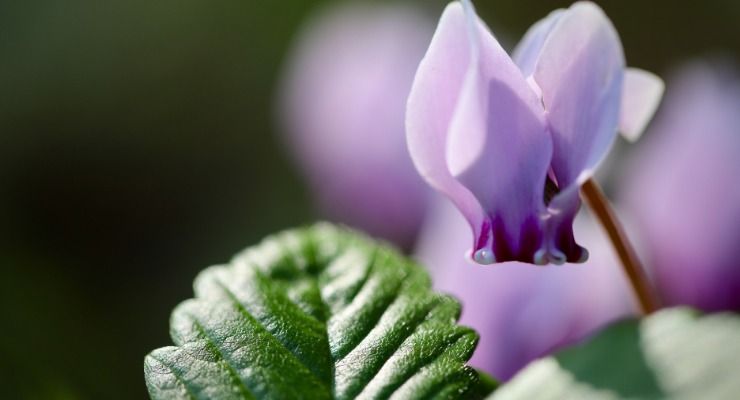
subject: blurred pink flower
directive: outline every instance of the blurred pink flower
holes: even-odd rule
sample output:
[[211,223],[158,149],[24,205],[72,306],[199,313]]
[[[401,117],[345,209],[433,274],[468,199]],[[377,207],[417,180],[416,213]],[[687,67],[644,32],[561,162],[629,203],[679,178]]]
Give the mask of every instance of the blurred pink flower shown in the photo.
[[279,97],[279,115],[286,134],[286,141],[299,167],[307,179],[316,201],[326,217],[345,223],[408,246],[413,242],[426,210],[428,190],[414,169],[405,143],[404,122],[405,106],[415,71],[431,38],[434,24],[419,11],[401,6],[351,3],[326,10],[312,19],[301,33],[289,57]]
[[466,260],[464,254],[469,245],[465,233],[469,229],[464,218],[447,201],[436,202],[422,232],[417,249],[417,258],[429,268],[436,289],[454,295],[463,303],[461,324],[473,327],[480,335],[480,341],[470,364],[487,372],[499,379],[508,379],[529,362],[558,348],[575,342],[611,321],[637,312],[630,289],[602,232],[585,218],[576,220],[575,228],[585,244],[591,248],[591,257],[585,264],[570,264],[562,266],[542,267],[514,262],[501,263],[493,267],[483,267]]
[[666,101],[648,136],[638,148],[620,182],[624,209],[633,216],[641,235],[645,263],[649,266],[660,294],[667,305],[686,304],[710,311],[727,309],[740,310],[740,79],[731,68],[713,68],[706,64],[696,62],[684,68],[671,82]]

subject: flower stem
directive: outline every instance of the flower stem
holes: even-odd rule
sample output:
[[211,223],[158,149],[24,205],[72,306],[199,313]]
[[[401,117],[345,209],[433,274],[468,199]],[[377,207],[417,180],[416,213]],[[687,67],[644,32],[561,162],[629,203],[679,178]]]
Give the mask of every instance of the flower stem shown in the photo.
[[650,314],[658,309],[658,301],[645,272],[634,250],[617,219],[615,214],[605,195],[599,186],[593,179],[589,179],[581,188],[582,195],[588,205],[606,231],[614,247],[637,298],[640,307],[643,314]]

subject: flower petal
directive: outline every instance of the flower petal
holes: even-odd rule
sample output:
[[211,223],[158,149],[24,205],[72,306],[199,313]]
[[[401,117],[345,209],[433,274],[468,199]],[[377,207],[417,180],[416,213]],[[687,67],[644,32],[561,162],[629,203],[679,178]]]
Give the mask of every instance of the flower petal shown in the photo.
[[569,262],[582,261],[583,254],[573,240],[571,222],[579,207],[577,188],[592,176],[595,169],[605,156],[616,136],[621,98],[625,63],[621,44],[616,32],[610,21],[599,7],[589,2],[579,2],[570,7],[558,20],[545,41],[535,68],[534,79],[541,90],[554,145],[552,171],[561,193],[555,196],[550,206],[557,217],[550,220],[549,232],[560,237],[549,237],[548,248],[561,251]]
[[601,9],[593,3],[581,2],[571,7],[555,26],[543,47],[534,75],[535,80],[543,92],[543,102],[547,111],[554,142],[553,170],[561,188],[572,183],[585,181],[604,156],[616,136],[624,69],[624,59],[620,41],[611,23]]
[[533,25],[529,29],[514,50],[512,54],[512,58],[521,70],[525,77],[531,76],[534,72],[535,67],[541,51],[546,39],[558,21],[565,11],[564,9],[556,9],[547,16]]
[[638,140],[660,103],[665,87],[664,83],[662,79],[650,72],[635,68],[628,68],[625,73],[619,128],[623,137],[632,142]]
[[446,155],[447,137],[450,125],[470,62],[471,55],[464,11],[460,3],[456,2],[449,4],[443,12],[427,53],[422,60],[416,74],[408,100],[406,118],[407,141],[410,154],[418,171],[431,186],[449,197],[466,218],[477,238],[485,215],[478,201],[472,193],[452,176],[447,163]]
[[548,263],[561,264],[566,262],[579,263],[587,261],[589,254],[587,250],[576,243],[572,226],[581,205],[579,193],[579,185],[570,185],[554,197],[548,206],[548,215],[545,222],[545,243],[535,256],[536,264],[544,264]]
[[447,160],[452,174],[472,192],[483,207],[488,219],[474,246],[477,262],[485,263],[515,260],[533,262],[535,253],[541,245],[543,235],[540,217],[544,212],[543,190],[552,150],[551,140],[547,132],[542,105],[518,68],[470,7],[467,11],[471,34],[471,62],[449,130]]

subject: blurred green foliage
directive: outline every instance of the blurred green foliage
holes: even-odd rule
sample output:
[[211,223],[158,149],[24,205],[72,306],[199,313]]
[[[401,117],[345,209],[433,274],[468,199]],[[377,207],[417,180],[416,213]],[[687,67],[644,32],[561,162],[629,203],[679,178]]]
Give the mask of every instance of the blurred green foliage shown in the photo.
[[[168,314],[178,301],[191,295],[191,280],[202,266],[224,261],[228,255],[274,230],[315,220],[306,190],[287,159],[274,128],[273,90],[292,37],[309,11],[324,1],[291,0],[275,1],[249,0],[173,1],[13,0],[0,2],[0,314],[0,385],[3,398],[130,399],[146,397],[142,369],[144,354],[168,341]],[[621,33],[630,64],[663,73],[677,61],[721,51],[735,56],[740,50],[740,8],[735,1],[612,1],[601,3]],[[476,3],[483,17],[493,25],[505,43],[520,36],[531,23],[568,1],[480,1]],[[440,13],[445,1],[417,1],[433,19]]]
[[580,344],[558,351],[554,355],[533,361],[486,400],[527,400],[578,399],[601,400],[635,399],[646,400],[679,399],[709,399],[724,400],[735,399],[740,389],[737,374],[740,351],[740,319],[736,313],[724,312],[704,315],[693,309],[684,307],[662,309],[639,320],[628,319],[617,322],[597,333]]

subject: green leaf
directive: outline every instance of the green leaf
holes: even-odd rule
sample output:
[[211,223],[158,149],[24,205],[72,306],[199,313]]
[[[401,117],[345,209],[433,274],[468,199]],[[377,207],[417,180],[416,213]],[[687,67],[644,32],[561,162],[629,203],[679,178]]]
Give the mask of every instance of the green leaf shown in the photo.
[[702,315],[688,308],[675,308],[658,312],[642,320],[628,320],[619,322],[609,327],[584,344],[564,350],[554,356],[535,361],[488,398],[496,400],[527,400],[572,399],[602,400],[611,399],[736,399],[740,391],[740,381],[737,374],[740,369],[740,316],[730,313]]
[[145,358],[145,376],[150,395],[155,399],[277,399],[422,398],[446,398],[483,397],[495,386],[487,380],[483,385],[476,371],[465,365],[477,343],[477,334],[470,329],[456,325],[461,306],[453,298],[433,293],[425,271],[387,246],[378,244],[355,232],[325,224],[320,224],[309,228],[288,231],[269,238],[236,256],[230,264],[206,269],[195,280],[195,298],[185,301],[176,308],[171,319],[171,336],[176,346],[157,349]]

